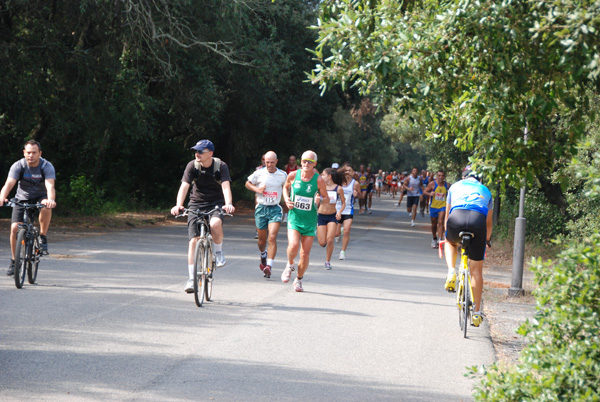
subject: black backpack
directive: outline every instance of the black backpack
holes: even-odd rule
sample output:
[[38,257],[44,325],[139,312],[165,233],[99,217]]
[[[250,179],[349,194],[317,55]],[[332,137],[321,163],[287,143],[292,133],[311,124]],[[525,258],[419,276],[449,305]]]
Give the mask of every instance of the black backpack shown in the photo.
[[[222,162],[219,158],[215,157],[213,157],[212,171],[212,175],[215,181],[220,185],[221,183],[221,168]],[[201,171],[199,164],[196,161],[194,167],[199,171]],[[195,179],[197,179],[201,176],[199,176]]]

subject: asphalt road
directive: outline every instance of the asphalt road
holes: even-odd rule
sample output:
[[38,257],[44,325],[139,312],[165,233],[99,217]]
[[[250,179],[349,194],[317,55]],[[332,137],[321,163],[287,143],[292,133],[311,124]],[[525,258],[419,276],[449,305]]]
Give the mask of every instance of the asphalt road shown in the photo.
[[[466,367],[492,363],[494,354],[487,324],[469,330],[469,338],[463,340],[453,296],[442,290],[446,269],[430,246],[429,217],[420,218],[412,229],[406,211],[386,196],[375,204],[374,214],[356,216],[345,261],[336,260],[341,246],[337,242],[331,271],[323,270],[324,250],[314,243],[310,266],[303,282],[305,293],[295,293],[291,282],[284,285],[280,280],[287,245],[286,228],[280,230],[278,255],[271,280],[261,277],[252,217],[239,215],[226,221],[224,249],[228,264],[216,272],[212,301],[197,309],[192,295],[185,294],[187,237],[184,224],[131,230],[49,244],[52,255],[41,261],[37,284],[16,289],[12,278],[0,275],[0,401],[42,400],[47,401],[97,401],[101,400],[152,401],[208,400],[213,401],[469,401],[475,380],[465,377]],[[8,260],[8,245],[5,238],[0,245],[3,272]]]

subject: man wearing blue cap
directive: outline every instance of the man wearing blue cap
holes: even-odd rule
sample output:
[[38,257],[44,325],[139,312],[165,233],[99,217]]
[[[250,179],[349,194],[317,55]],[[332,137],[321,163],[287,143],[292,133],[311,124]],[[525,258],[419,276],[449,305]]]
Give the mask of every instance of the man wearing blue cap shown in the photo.
[[[227,165],[218,158],[213,157],[214,145],[210,140],[204,139],[191,148],[195,153],[195,159],[189,162],[185,169],[177,196],[176,206],[171,209],[172,215],[178,215],[184,208],[184,203],[190,188],[192,189],[188,208],[209,211],[220,205],[228,213],[232,213],[236,210],[232,204],[231,180],[230,173]],[[193,276],[194,266],[194,253],[199,234],[196,223],[198,217],[189,215],[188,222],[189,247],[188,252],[188,265],[189,277],[184,290],[188,293],[192,293],[194,282]],[[222,217],[221,213],[214,213],[210,218],[211,233],[213,238],[216,262],[216,267],[223,267],[226,262],[222,249],[223,236]]]

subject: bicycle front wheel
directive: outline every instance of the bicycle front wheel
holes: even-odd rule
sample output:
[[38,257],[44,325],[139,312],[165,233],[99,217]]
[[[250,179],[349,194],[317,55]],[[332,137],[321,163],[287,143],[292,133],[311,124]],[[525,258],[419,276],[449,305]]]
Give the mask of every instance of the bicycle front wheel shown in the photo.
[[464,287],[464,295],[463,312],[462,310],[463,316],[463,335],[465,339],[467,336],[467,328],[469,324],[470,316],[471,299],[470,288],[467,274],[466,271],[463,275]]
[[35,283],[38,271],[39,264],[41,253],[39,245],[39,239],[36,235],[33,244],[31,260],[32,260],[28,265],[27,269],[28,281],[31,285]]
[[200,239],[197,243],[195,251],[194,266],[194,295],[196,304],[199,308],[202,306],[204,299],[204,291],[203,287],[204,282],[203,267],[204,262],[205,248],[203,243]]
[[203,272],[205,272],[205,279],[203,282],[203,287],[205,299],[208,301],[210,301],[212,297],[212,287],[214,276],[215,266],[215,262],[213,256],[212,248],[209,243],[209,247],[205,248],[205,257],[203,263]]
[[17,240],[15,252],[15,267],[14,278],[16,287],[20,289],[23,285],[27,268],[28,263],[27,252],[27,245],[26,230],[27,229],[23,228],[18,231]]

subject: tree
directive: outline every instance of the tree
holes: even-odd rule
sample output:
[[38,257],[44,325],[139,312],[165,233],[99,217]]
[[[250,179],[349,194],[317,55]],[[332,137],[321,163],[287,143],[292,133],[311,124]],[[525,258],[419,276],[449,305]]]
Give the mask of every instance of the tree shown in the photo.
[[[319,33],[318,45],[314,51],[317,62],[310,79],[324,90],[334,84],[358,88],[362,94],[374,96],[383,107],[408,115],[426,129],[428,137],[440,136],[464,151],[473,151],[473,157],[487,172],[490,180],[502,178],[503,183],[519,186],[523,177],[531,181],[544,171],[553,170],[555,161],[574,152],[576,143],[583,133],[581,117],[589,111],[589,99],[583,91],[589,81],[597,82],[600,71],[599,53],[600,3],[574,0],[561,2],[511,1],[498,3],[494,1],[404,2],[389,0],[331,0],[323,3],[320,22],[315,28]],[[557,119],[567,119],[568,131],[558,136],[554,128]],[[529,142],[524,144],[523,130],[527,127],[530,134]]]

